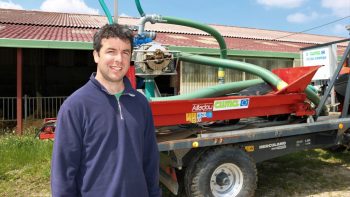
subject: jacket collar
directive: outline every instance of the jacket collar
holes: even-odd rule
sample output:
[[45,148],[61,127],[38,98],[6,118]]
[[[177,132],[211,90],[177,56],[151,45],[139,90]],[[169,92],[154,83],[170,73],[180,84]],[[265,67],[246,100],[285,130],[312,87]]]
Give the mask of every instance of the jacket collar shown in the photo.
[[[125,75],[123,78],[124,88],[123,95],[135,96],[134,90],[131,85],[131,83],[127,77]],[[111,95],[103,85],[97,80],[96,80],[95,76],[96,78],[96,72],[93,72],[91,76],[90,75],[90,80],[92,83],[103,91],[110,95]]]

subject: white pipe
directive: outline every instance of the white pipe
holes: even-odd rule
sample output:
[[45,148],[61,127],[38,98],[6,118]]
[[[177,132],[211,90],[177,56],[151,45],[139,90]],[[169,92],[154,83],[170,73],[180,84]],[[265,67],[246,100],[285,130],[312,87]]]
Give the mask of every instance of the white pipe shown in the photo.
[[118,24],[118,0],[114,0],[114,23]]

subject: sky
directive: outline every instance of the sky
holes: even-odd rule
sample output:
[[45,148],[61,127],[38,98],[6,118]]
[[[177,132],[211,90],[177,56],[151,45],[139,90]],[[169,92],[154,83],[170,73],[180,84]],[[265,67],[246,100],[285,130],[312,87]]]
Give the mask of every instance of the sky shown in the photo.
[[[345,27],[350,24],[350,0],[140,0],[143,9],[146,14],[156,14],[187,19],[203,23],[263,29],[275,30],[291,32],[303,32],[313,34],[335,36],[350,38],[349,32]],[[103,11],[98,0],[0,0],[0,8],[5,8],[31,10],[57,12],[93,14],[104,15]],[[140,17],[134,0],[118,0],[118,16]],[[114,0],[104,0],[113,16]]]

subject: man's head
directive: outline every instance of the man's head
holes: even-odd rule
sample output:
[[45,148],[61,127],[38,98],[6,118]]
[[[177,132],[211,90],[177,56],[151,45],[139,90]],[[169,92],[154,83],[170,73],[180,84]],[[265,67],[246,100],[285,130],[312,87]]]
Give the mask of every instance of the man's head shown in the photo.
[[93,49],[99,53],[100,50],[102,46],[102,44],[101,42],[103,38],[107,38],[105,39],[112,38],[118,38],[124,41],[128,41],[130,44],[131,49],[133,49],[133,38],[132,31],[125,26],[124,26],[117,24],[113,23],[115,24],[107,24],[101,27],[95,34],[93,38]]
[[113,92],[112,88],[119,87],[123,88],[123,78],[127,72],[130,66],[131,57],[132,53],[132,47],[133,41],[132,32],[127,28],[117,24],[112,24],[103,26],[94,36],[94,41],[93,45],[94,49],[93,53],[94,59],[97,64],[97,73],[95,78],[110,91]]

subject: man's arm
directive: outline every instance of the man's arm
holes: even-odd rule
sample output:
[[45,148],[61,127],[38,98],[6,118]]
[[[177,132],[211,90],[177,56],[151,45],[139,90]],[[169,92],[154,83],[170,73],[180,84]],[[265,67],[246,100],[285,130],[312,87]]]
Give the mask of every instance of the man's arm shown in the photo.
[[65,103],[61,108],[57,119],[57,123],[55,132],[55,136],[53,152],[51,167],[51,188],[53,197],[66,196],[78,196],[78,191],[76,183],[76,175],[78,171],[80,165],[80,161],[82,141],[82,133],[81,122],[79,119],[78,114],[73,113],[73,112],[70,108],[69,104]]
[[148,112],[146,114],[146,121],[147,119],[146,128],[144,142],[144,147],[143,166],[145,173],[147,183],[148,187],[149,196],[152,197],[161,197],[161,191],[159,185],[159,154],[154,125],[153,121],[153,117],[151,111],[149,107],[147,107]]

